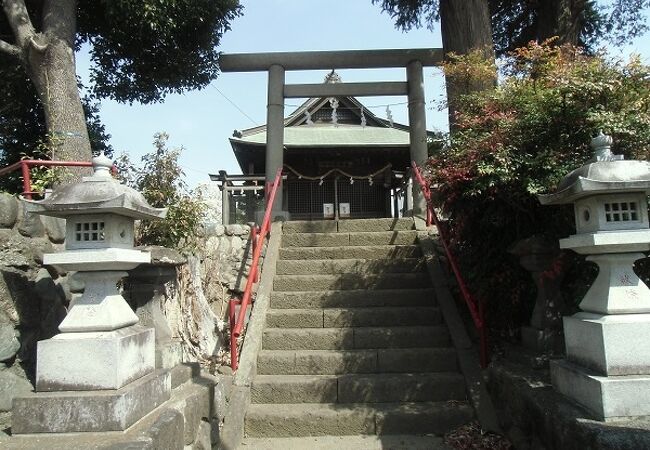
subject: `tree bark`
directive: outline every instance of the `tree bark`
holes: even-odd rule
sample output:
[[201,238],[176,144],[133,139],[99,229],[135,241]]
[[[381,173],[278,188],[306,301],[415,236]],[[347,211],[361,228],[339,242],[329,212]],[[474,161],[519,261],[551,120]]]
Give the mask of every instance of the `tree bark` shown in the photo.
[[557,45],[566,43],[576,45],[580,45],[580,32],[582,29],[584,19],[583,15],[586,8],[586,0],[548,0],[539,3],[538,9],[537,26],[537,37],[540,42],[552,37],[558,36]]
[[[463,55],[475,50],[481,51],[487,60],[494,61],[494,55],[490,12],[487,0],[440,0],[440,18],[443,47],[446,56],[451,52],[459,55]],[[493,87],[496,79],[496,72],[493,80],[478,82],[468,85],[459,85],[447,79],[446,86],[449,114],[450,129],[453,133],[457,108],[458,96],[472,92]]]
[[[52,159],[89,161],[92,156],[86,123],[77,85],[75,65],[74,44],[76,32],[76,0],[47,0],[43,1],[42,16],[43,29],[39,31],[34,29],[23,0],[3,0],[2,5],[15,38],[14,49],[19,49],[18,58],[35,86],[44,109],[46,125],[52,146]],[[75,170],[75,178],[79,177],[83,172]]]

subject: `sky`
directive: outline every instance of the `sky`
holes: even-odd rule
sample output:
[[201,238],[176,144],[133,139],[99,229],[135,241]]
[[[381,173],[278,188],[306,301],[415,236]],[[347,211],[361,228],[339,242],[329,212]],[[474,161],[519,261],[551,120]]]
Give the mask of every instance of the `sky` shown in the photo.
[[[164,131],[170,135],[169,146],[184,148],[180,160],[190,187],[209,181],[209,174],[224,170],[233,174],[241,172],[232,153],[228,139],[234,131],[264,124],[266,120],[266,72],[252,73],[223,73],[203,90],[171,95],[162,103],[150,105],[126,105],[107,100],[102,101],[100,113],[116,155],[126,151],[135,163],[146,153],[153,150],[152,142],[154,133]],[[425,28],[404,33],[395,29],[393,20],[369,0],[242,0],[243,16],[234,20],[229,31],[223,36],[219,49],[224,53],[248,53],[286,51],[378,49],[404,48],[441,48],[439,25],[432,31]],[[439,108],[444,92],[443,78],[438,68],[424,68],[427,129],[447,131],[447,113]],[[408,124],[406,97],[364,97],[359,100],[375,114],[385,118],[387,104],[395,122]],[[406,81],[405,69],[383,69],[379,70],[337,70],[344,82],[381,81]],[[646,35],[624,48],[610,49],[611,54],[640,53],[646,63],[650,63],[650,36]],[[328,71],[292,71],[286,73],[286,83],[321,83]],[[87,81],[89,63],[88,56],[82,52],[77,58],[77,73]],[[294,110],[305,99],[286,99],[285,116]]]

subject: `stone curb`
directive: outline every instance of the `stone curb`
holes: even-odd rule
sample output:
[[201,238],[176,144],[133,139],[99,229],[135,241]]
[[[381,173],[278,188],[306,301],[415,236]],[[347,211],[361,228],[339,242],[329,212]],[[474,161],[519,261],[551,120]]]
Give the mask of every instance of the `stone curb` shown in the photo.
[[267,247],[260,282],[248,326],[241,354],[239,367],[233,379],[233,389],[221,432],[221,438],[217,448],[225,450],[234,450],[239,446],[244,437],[245,417],[250,401],[252,381],[256,374],[257,368],[257,357],[262,345],[262,339],[266,321],[266,314],[269,307],[270,299],[282,235],[282,222],[276,222],[271,225],[271,235]]
[[[479,356],[468,335],[460,316],[455,302],[449,289],[448,278],[435,252],[434,237],[428,231],[420,231],[419,236],[420,246],[425,257],[433,285],[436,292],[437,299],[444,321],[447,325],[453,345],[457,351],[459,365],[467,386],[468,395],[483,430],[501,433],[494,407],[485,383],[479,363]],[[416,218],[416,227],[420,227],[424,224]]]

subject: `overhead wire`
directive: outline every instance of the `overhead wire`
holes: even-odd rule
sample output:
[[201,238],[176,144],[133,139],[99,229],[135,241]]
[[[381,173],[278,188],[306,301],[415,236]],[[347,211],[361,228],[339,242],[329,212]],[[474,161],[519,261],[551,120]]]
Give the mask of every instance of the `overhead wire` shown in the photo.
[[251,121],[254,125],[259,126],[260,124],[256,121],[241,108],[233,101],[220,90],[220,89],[213,85],[211,85],[216,91],[232,105],[243,115]]

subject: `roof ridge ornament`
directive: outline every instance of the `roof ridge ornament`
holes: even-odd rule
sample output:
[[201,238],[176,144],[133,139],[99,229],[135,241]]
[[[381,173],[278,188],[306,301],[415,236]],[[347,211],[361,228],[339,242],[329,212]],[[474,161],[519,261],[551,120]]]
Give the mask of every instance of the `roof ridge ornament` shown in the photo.
[[339,105],[339,101],[334,97],[329,98],[329,103],[332,110],[331,117],[332,124],[334,124],[334,126],[338,126],[338,120],[337,109]]
[[341,83],[342,81],[341,77],[340,76],[335,70],[336,69],[332,69],[331,72],[326,75],[324,79],[324,83],[327,84]]
[[614,155],[611,150],[611,146],[613,142],[613,138],[610,136],[603,133],[602,130],[599,130],[599,134],[591,140],[590,144],[593,151],[594,160],[598,162],[602,162],[622,160],[624,159],[624,155]]
[[111,178],[112,180],[111,170],[113,166],[113,162],[107,157],[102,150],[98,155],[92,158],[93,177],[102,178]]
[[311,126],[315,125],[314,124],[311,114],[307,109],[304,113],[305,115],[305,121],[306,125]]
[[386,108],[386,113],[387,119],[390,125],[390,127],[392,127],[394,126],[394,122],[391,109],[390,110],[390,105],[387,105]]

